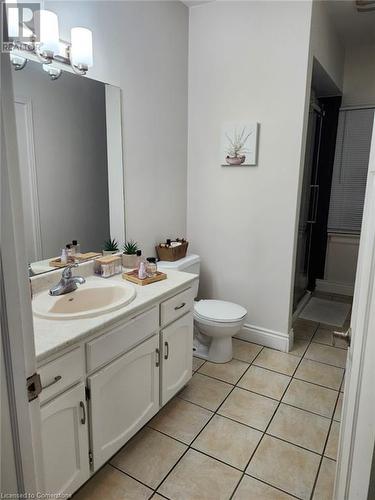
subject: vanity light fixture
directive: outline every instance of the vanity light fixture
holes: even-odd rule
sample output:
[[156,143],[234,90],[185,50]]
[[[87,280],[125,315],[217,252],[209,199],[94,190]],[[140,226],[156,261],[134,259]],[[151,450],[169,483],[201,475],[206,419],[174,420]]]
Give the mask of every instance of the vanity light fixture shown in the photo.
[[35,45],[35,53],[43,64],[50,64],[52,61],[54,56],[59,53],[59,36],[58,17],[54,12],[47,10],[38,11],[39,16],[40,36],[40,42]]
[[54,66],[52,65],[54,64],[43,64],[43,70],[48,73],[52,81],[57,79],[61,76],[62,72],[62,70]]
[[[38,18],[38,22],[40,34],[39,41],[36,41],[36,35],[30,32],[30,42],[20,42],[15,40],[12,44],[13,48],[10,54],[10,60],[16,71],[24,68],[29,58],[38,60],[43,66],[43,70],[49,74],[52,80],[56,80],[62,73],[63,68],[59,65],[69,65],[76,74],[85,75],[89,68],[93,66],[92,30],[82,27],[75,27],[71,29],[71,43],[59,40],[59,32],[58,17],[56,13],[48,10],[40,10],[35,13]],[[8,35],[14,39],[19,29],[19,19],[17,10],[10,10],[11,14],[8,20]],[[27,58],[27,53],[34,56]]]
[[75,27],[71,29],[71,33],[70,60],[71,66],[74,71],[79,74],[84,74],[87,72],[88,68],[93,66],[92,31],[86,28],[82,27]]

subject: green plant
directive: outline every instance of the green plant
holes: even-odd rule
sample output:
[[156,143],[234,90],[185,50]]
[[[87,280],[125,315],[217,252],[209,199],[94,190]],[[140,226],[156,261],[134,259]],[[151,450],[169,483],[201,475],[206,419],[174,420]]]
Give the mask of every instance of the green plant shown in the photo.
[[137,242],[133,241],[134,240],[130,240],[126,242],[123,247],[123,253],[129,255],[135,255],[138,249]]
[[118,243],[115,238],[113,239],[111,239],[105,240],[104,245],[104,250],[107,251],[117,252],[118,250]]

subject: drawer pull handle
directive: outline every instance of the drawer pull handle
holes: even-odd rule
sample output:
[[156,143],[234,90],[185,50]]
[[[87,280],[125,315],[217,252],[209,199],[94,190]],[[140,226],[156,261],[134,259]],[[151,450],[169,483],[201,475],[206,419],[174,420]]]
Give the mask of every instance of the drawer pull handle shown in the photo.
[[183,308],[183,306],[184,308],[186,304],[184,301],[181,305],[177,306],[174,308],[176,311]]
[[158,348],[157,348],[155,352],[156,352],[156,367],[159,367],[160,363],[160,352]]
[[62,376],[58,375],[54,377],[53,381],[52,381],[49,383],[43,386],[42,385],[42,390],[50,387],[58,382],[62,379]]
[[165,352],[164,359],[167,360],[169,356],[169,346],[168,342],[165,342],[164,344],[165,348]]
[[85,405],[83,401],[80,401],[80,406],[82,409],[83,415],[80,421],[83,426],[86,422],[86,412]]

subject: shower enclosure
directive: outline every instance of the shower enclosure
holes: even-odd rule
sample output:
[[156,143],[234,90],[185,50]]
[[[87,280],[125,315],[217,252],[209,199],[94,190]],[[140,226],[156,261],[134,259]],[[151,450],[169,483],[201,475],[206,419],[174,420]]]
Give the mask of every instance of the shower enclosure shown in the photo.
[[317,220],[317,216],[319,197],[318,168],[324,112],[317,102],[313,101],[310,106],[307,133],[306,148],[299,217],[295,277],[294,286],[293,309],[294,310],[307,291],[309,283],[309,269],[311,261],[312,234]]

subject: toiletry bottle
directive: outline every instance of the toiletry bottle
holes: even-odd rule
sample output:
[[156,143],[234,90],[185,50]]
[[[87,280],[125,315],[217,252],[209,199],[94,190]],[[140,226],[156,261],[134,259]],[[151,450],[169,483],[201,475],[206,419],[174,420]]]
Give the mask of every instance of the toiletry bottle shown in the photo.
[[68,260],[68,257],[66,248],[63,248],[62,250],[60,259],[62,264],[67,264]]
[[157,275],[157,269],[156,258],[154,257],[150,257],[148,258],[147,259],[147,265],[146,270],[148,278],[149,277],[153,277]]
[[71,246],[72,245],[68,244],[66,246],[66,251],[68,260],[71,260],[72,255],[72,251]]
[[80,245],[77,240],[72,240],[72,245],[71,245],[73,253],[74,254],[81,254]]
[[147,276],[146,268],[145,263],[143,260],[140,263],[138,271],[138,278],[142,280],[146,278]]
[[138,250],[136,254],[137,256],[137,271],[139,270],[141,262],[143,262],[146,270],[146,266],[147,262],[146,260],[142,255],[142,254],[141,250]]

